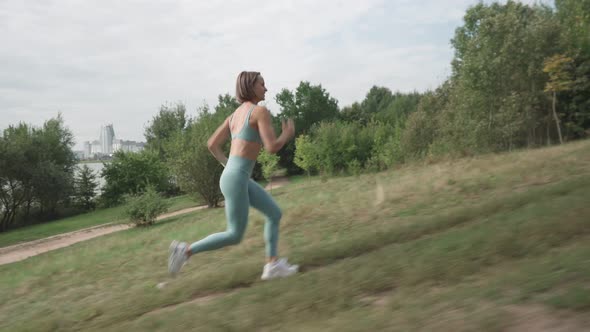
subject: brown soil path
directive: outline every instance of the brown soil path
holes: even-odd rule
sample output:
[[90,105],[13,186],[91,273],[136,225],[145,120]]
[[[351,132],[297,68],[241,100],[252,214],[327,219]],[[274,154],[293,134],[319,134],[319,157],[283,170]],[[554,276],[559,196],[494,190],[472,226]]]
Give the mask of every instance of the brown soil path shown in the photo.
[[[115,224],[110,223],[102,225],[96,226],[75,231],[61,234],[41,239],[0,248],[0,265],[16,262],[49,251],[69,246],[73,244],[100,236],[127,229],[131,227],[129,224]],[[161,220],[167,218],[196,211],[208,207],[206,206],[198,206],[184,209],[161,215],[156,220]]]

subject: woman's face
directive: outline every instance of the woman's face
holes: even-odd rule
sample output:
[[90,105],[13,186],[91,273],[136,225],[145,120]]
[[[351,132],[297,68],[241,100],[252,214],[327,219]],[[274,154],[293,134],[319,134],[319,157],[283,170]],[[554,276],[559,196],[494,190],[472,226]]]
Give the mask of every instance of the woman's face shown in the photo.
[[259,101],[265,100],[265,94],[267,90],[265,86],[265,84],[264,80],[262,76],[258,76],[258,77],[254,85],[254,92],[256,96]]

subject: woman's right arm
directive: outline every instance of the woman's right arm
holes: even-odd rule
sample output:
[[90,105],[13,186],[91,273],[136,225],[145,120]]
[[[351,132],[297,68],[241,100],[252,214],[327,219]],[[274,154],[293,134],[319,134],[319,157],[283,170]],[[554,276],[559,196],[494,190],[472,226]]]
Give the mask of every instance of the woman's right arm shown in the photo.
[[290,119],[282,122],[282,130],[281,134],[277,139],[272,123],[270,113],[266,107],[263,107],[258,113],[258,128],[263,144],[265,150],[270,153],[277,153],[287,142],[293,138],[294,134],[294,122]]

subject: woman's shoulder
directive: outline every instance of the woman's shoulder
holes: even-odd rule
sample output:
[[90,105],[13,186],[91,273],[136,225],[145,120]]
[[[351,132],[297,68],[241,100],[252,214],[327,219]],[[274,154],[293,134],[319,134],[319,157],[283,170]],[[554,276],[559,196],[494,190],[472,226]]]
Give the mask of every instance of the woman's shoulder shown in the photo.
[[252,116],[259,117],[264,117],[269,115],[270,113],[270,112],[266,106],[262,105],[255,105],[253,110],[252,112]]
[[268,112],[268,108],[264,105],[255,105],[254,107],[254,111],[261,111]]

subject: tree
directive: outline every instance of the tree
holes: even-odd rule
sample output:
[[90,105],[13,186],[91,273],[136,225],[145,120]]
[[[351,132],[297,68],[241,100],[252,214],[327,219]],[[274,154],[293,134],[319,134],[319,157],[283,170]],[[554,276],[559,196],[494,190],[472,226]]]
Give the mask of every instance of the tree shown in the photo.
[[[393,96],[391,90],[385,87],[373,86],[369,91],[362,102],[361,107],[363,111],[367,116],[371,116],[383,111],[388,107],[393,100]],[[368,117],[367,120],[371,120]]]
[[[464,17],[464,25],[458,28],[452,41],[456,53],[453,60],[452,89],[449,102],[445,109],[445,120],[441,123],[447,128],[441,128],[442,139],[456,148],[480,152],[505,150],[511,146],[526,146],[541,142],[543,138],[540,134],[544,125],[546,101],[542,88],[545,84],[546,76],[542,71],[543,61],[550,55],[557,53],[559,49],[560,25],[550,7],[539,5],[528,6],[518,2],[509,1],[505,4],[493,3],[489,5],[480,3],[468,9]],[[514,125],[515,121],[522,125],[507,132],[503,128]],[[519,102],[515,104],[515,95]]]
[[294,160],[295,164],[306,172],[310,177],[312,170],[319,166],[319,158],[316,147],[312,141],[310,135],[301,135],[296,138],[296,147]]
[[178,136],[173,145],[172,149],[173,153],[169,163],[174,174],[182,190],[183,190],[191,195],[203,198],[207,203],[209,207],[217,207],[223,196],[219,188],[219,181],[223,168],[216,159],[212,156],[207,147],[207,141],[209,137],[224,120],[224,114],[210,113],[207,105],[201,107],[199,117],[191,121],[182,135]]
[[27,219],[33,207],[39,211],[38,218],[45,219],[57,216],[57,207],[66,204],[70,196],[72,187],[73,171],[76,161],[71,148],[73,144],[73,135],[63,124],[63,119],[59,116],[46,121],[40,129],[23,123],[16,126],[10,126],[4,130],[0,142],[0,201],[1,207],[0,232],[16,223],[17,214],[22,213],[22,220]]
[[262,169],[263,177],[269,182],[270,186],[270,190],[272,191],[272,174],[276,171],[279,159],[279,157],[275,154],[268,153],[266,150],[262,150],[258,158],[258,162],[262,165]]
[[[337,119],[339,112],[337,100],[332,97],[321,85],[312,85],[308,82],[301,82],[294,93],[284,88],[275,98],[276,102],[280,105],[281,111],[278,118],[292,118],[295,123],[296,132],[299,134],[304,134],[308,133],[312,126],[323,121],[331,121]],[[277,154],[281,157],[280,163],[290,174],[300,172],[293,161],[295,150],[295,144],[290,142]]]
[[218,95],[218,104],[214,107],[215,112],[214,113],[217,119],[224,119],[232,114],[240,105],[236,98],[228,94],[223,95]]
[[82,166],[84,167],[79,168],[77,176],[75,180],[75,191],[76,203],[85,210],[90,210],[94,209],[95,205],[94,198],[96,195],[96,189],[98,185],[96,178],[96,174],[86,165]]
[[544,90],[552,94],[552,113],[556,126],[560,143],[563,144],[563,139],[560,126],[560,121],[556,111],[557,92],[559,92],[571,90],[573,84],[571,71],[573,63],[573,59],[562,54],[557,54],[547,59],[544,64],[543,71],[549,74],[549,79]]
[[381,122],[389,124],[393,126],[400,125],[402,128],[409,115],[416,111],[422,96],[423,95],[417,92],[405,93],[396,92],[392,96],[390,101],[385,108],[381,109],[375,114],[374,119]]
[[296,130],[301,133],[307,133],[313,124],[326,120],[335,120],[338,115],[338,109],[337,100],[332,97],[321,85],[312,85],[308,82],[301,82],[294,93],[286,89],[284,89],[274,98],[281,108],[280,116],[284,118],[292,118],[295,122]]
[[176,105],[170,106],[166,104],[161,106],[159,112],[152,120],[146,128],[144,135],[147,141],[147,148],[156,151],[165,161],[169,157],[166,146],[170,141],[184,129],[187,123],[186,112],[185,106],[181,103],[177,103]]
[[565,49],[561,53],[565,54],[573,59],[573,74],[572,79],[573,83],[570,90],[561,92],[559,96],[561,107],[562,121],[565,131],[564,136],[571,138],[581,138],[590,134],[590,82],[590,0],[556,0],[555,5],[560,22],[562,26],[562,43]]
[[32,166],[27,157],[28,152],[32,150],[31,137],[32,129],[27,125],[22,123],[17,126],[11,126],[4,130],[3,136],[0,140],[0,199],[2,216],[0,220],[0,231],[5,231],[14,223],[17,212],[27,200],[32,200]]
[[366,123],[367,119],[362,107],[360,103],[354,102],[352,105],[343,107],[340,113],[340,117],[339,117],[342,121],[349,122],[357,122]]
[[555,0],[555,6],[557,10],[557,14],[563,26],[564,40],[563,40],[569,52],[573,57],[581,56],[586,57],[590,56],[590,0]]
[[33,194],[39,205],[41,214],[48,218],[56,218],[58,205],[67,203],[73,191],[73,185],[74,171],[77,161],[72,149],[74,143],[73,134],[64,125],[62,117],[59,113],[58,116],[45,122],[41,129],[33,129],[33,145],[37,156],[33,162],[36,165],[33,176],[34,190]]
[[136,195],[144,192],[149,185],[154,186],[158,192],[165,192],[170,188],[169,175],[168,169],[156,151],[150,150],[144,150],[138,153],[118,151],[115,153],[111,162],[105,164],[102,172],[102,176],[106,181],[101,198],[106,206],[111,206],[121,203],[125,194]]

